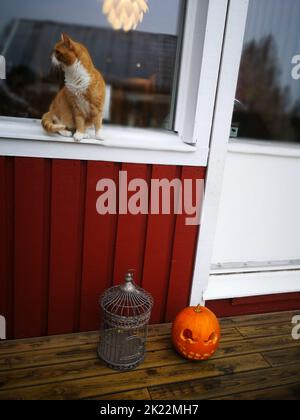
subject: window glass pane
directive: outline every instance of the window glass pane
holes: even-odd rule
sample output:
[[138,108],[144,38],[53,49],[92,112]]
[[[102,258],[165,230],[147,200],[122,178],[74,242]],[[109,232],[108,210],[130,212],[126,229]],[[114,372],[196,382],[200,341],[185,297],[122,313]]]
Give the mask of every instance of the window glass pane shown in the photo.
[[272,140],[296,142],[300,142],[300,24],[300,0],[250,0],[240,72],[236,96],[235,107],[232,126],[232,137],[240,137],[267,140]]
[[51,67],[50,55],[62,32],[66,32],[75,40],[84,44],[89,50],[95,65],[103,74],[107,84],[107,107],[104,120],[112,124],[141,127],[155,127],[172,129],[175,103],[179,57],[185,0],[148,0],[149,12],[145,14],[143,21],[135,31],[126,32],[113,30],[102,11],[103,0],[5,0],[1,2],[0,27],[0,54],[6,58],[6,80],[0,80],[0,115],[30,118],[40,118],[48,109],[52,99],[63,82],[63,75]]

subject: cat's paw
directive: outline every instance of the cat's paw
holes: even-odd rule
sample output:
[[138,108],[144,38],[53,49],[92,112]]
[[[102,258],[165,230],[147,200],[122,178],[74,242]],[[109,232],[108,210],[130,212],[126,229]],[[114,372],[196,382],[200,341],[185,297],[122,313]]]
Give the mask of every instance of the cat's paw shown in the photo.
[[100,141],[104,141],[103,137],[102,136],[101,130],[97,130],[99,131],[96,131],[95,135],[95,139]]
[[73,135],[72,131],[65,129],[66,130],[61,130],[58,132],[61,136],[66,137],[72,137]]
[[85,134],[78,131],[76,131],[73,138],[74,138],[75,141],[78,142],[82,141],[85,137]]

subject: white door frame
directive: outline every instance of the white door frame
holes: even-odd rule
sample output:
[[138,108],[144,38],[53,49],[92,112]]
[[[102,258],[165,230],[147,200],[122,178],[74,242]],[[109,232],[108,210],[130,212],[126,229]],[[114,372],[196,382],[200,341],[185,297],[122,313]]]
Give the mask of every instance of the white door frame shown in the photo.
[[204,304],[204,294],[208,287],[215,234],[220,201],[222,190],[222,185],[228,145],[234,102],[239,71],[240,61],[243,45],[243,39],[245,30],[249,0],[230,0],[228,5],[226,31],[224,35],[223,50],[216,101],[214,119],[212,128],[209,159],[201,224],[199,240],[197,245],[195,267],[190,302],[192,306],[200,302]]
[[[227,22],[224,39],[223,50],[211,138],[209,161],[200,232],[197,248],[194,275],[190,301],[191,305],[204,304],[206,300],[212,300],[296,292],[300,292],[300,278],[299,261],[290,261],[281,267],[279,262],[268,262],[268,266],[264,267],[260,266],[253,267],[245,261],[243,267],[226,267],[225,263],[221,268],[211,267],[217,224],[223,187],[225,163],[230,148],[242,148],[242,153],[249,152],[253,152],[253,147],[259,148],[259,153],[265,154],[266,143],[249,144],[245,142],[228,145],[235,96],[244,36],[246,25],[249,0],[229,0],[227,16]],[[281,156],[285,156],[287,152],[276,147],[276,152]],[[268,144],[268,153],[274,153],[274,144]],[[292,150],[294,156],[300,149]],[[292,153],[289,148],[288,153]]]

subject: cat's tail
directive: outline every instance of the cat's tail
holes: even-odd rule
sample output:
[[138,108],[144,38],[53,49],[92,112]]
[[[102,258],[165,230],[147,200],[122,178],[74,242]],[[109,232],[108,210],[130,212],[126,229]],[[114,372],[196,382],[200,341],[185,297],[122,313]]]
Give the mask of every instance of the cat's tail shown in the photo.
[[66,126],[62,124],[58,124],[53,122],[53,116],[51,112],[48,112],[44,114],[42,118],[42,125],[46,132],[47,131],[49,133],[57,133],[62,130],[66,130]]

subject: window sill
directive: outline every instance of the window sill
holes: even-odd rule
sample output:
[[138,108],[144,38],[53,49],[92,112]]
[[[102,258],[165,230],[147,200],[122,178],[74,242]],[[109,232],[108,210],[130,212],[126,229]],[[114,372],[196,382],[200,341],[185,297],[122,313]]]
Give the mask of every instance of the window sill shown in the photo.
[[215,275],[210,275],[208,287],[204,294],[204,301],[227,299],[275,294],[282,294],[299,292],[300,290],[299,284],[300,272],[299,270],[290,270],[288,271],[282,271],[247,273]]
[[300,144],[294,143],[287,143],[281,142],[253,140],[247,139],[242,139],[236,140],[230,139],[228,151],[232,153],[247,154],[257,155],[274,156],[283,157],[300,158]]
[[196,166],[207,166],[208,149],[195,147],[184,143],[178,135],[174,133],[151,129],[140,129],[107,125],[103,127],[103,142],[90,138],[77,143],[71,138],[67,138],[56,135],[47,135],[42,129],[40,120],[23,119],[19,118],[0,117],[0,155],[8,156],[36,157],[104,161],[113,161],[135,163],[148,163]]

